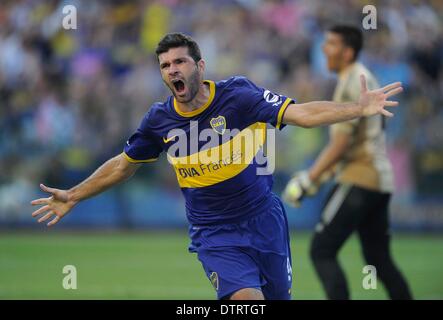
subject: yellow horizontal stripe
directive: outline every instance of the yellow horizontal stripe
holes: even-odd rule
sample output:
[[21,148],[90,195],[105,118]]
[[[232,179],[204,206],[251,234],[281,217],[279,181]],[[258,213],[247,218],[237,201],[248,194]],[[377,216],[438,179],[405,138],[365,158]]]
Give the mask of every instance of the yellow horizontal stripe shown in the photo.
[[168,159],[175,169],[179,186],[183,188],[196,188],[208,186],[221,182],[234,177],[243,171],[253,160],[259,150],[264,145],[266,130],[266,123],[255,123],[241,131],[230,140],[218,146],[201,151],[185,157],[173,157],[168,154]]
[[292,100],[293,99],[287,98],[281,107],[278,113],[278,116],[276,128],[279,129],[280,129],[282,122],[282,118],[284,113],[286,109],[289,105]]
[[124,152],[122,153],[124,157],[125,157],[128,162],[135,163],[146,163],[153,162],[159,159],[157,158],[155,158],[143,160],[138,160],[134,159],[129,156]]

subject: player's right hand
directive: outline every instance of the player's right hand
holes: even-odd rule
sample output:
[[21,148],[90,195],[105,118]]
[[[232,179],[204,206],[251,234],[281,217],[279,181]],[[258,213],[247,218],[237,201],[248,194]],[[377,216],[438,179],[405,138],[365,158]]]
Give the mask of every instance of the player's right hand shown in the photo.
[[47,223],[48,228],[49,227],[55,224],[62,218],[74,207],[75,203],[69,200],[69,196],[68,191],[48,187],[40,183],[40,187],[42,190],[51,194],[51,196],[47,198],[42,198],[31,201],[32,206],[39,205],[44,205],[32,213],[32,217],[36,217],[41,216],[38,220],[39,223],[43,222],[53,217],[55,217]]
[[295,174],[288,183],[285,188],[282,197],[284,201],[290,205],[295,207],[299,207],[302,199],[307,195],[310,196],[314,195],[318,191],[318,187],[312,182],[307,171],[300,171]]
[[385,86],[385,87],[369,91],[366,84],[366,79],[363,73],[360,77],[361,88],[360,95],[358,103],[362,108],[364,116],[370,116],[376,114],[381,114],[392,118],[393,114],[385,109],[385,107],[393,107],[398,106],[398,101],[392,101],[387,99],[390,97],[396,95],[403,91],[403,89],[400,82],[396,82]]

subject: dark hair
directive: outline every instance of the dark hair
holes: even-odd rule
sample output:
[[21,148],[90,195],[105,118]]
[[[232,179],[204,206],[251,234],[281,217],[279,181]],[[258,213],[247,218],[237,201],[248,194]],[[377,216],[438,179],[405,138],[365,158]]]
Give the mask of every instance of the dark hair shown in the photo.
[[189,36],[182,33],[169,33],[161,39],[157,46],[156,51],[157,59],[160,54],[167,52],[170,48],[186,47],[188,48],[188,52],[195,62],[201,61],[201,53],[198,44]]
[[356,27],[348,25],[336,25],[332,27],[327,31],[339,34],[342,38],[345,45],[353,49],[354,53],[353,61],[356,60],[363,46],[363,37],[362,33],[360,29]]

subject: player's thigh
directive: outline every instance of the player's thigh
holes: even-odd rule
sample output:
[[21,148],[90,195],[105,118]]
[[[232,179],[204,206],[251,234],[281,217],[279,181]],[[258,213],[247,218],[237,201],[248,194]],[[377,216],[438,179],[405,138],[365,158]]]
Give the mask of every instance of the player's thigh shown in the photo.
[[245,288],[254,288],[260,291],[264,281],[260,275],[260,271],[256,261],[252,258],[252,254],[245,249],[237,247],[226,247],[215,249],[201,249],[198,253],[198,257],[201,262],[207,276],[216,291],[218,299],[224,299],[228,298],[233,294],[238,291]]
[[367,261],[368,260],[373,260],[378,257],[385,256],[388,254],[389,250],[390,235],[389,228],[389,208],[390,194],[373,192],[371,196],[371,203],[373,204],[371,212],[365,218],[360,225],[358,231],[363,253]]
[[316,225],[314,235],[311,244],[311,256],[318,257],[324,255],[335,255],[343,244],[357,228],[368,212],[367,208],[366,198],[362,189],[351,185],[343,184],[339,184],[332,192],[323,209],[320,222]]

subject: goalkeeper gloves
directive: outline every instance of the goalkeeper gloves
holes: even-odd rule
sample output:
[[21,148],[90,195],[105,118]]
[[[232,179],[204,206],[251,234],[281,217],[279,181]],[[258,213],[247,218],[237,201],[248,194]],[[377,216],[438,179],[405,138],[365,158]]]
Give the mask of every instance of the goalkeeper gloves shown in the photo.
[[302,199],[306,196],[311,196],[315,194],[318,190],[318,186],[311,181],[308,171],[300,171],[295,174],[291,179],[286,186],[282,196],[284,201],[290,205],[295,207],[299,207]]

